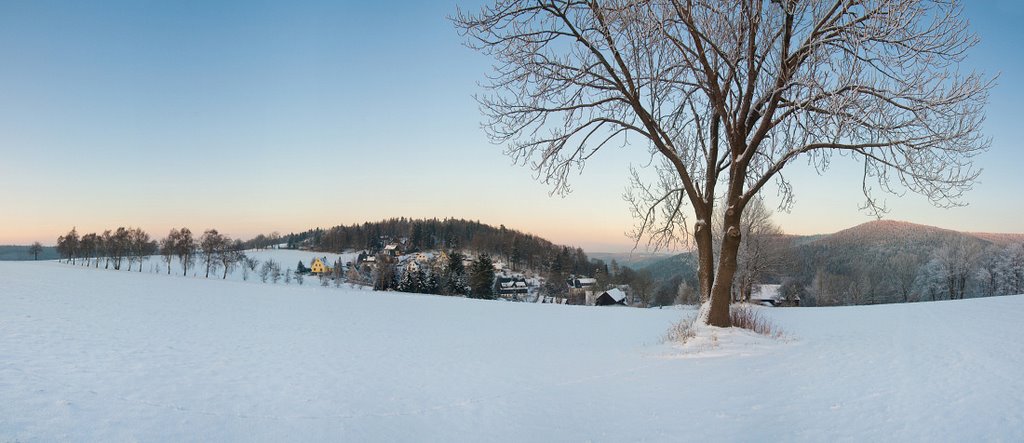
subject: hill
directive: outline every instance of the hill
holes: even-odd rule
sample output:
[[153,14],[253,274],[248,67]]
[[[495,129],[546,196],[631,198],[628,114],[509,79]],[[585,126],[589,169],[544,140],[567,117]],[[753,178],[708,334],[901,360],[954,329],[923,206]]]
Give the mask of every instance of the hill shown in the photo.
[[[837,304],[866,304],[945,299],[957,293],[970,297],[1016,293],[1024,288],[1024,234],[967,233],[901,221],[881,220],[864,223],[832,234],[808,236],[788,236],[783,247],[781,263],[774,272],[759,276],[763,283],[784,283],[803,298],[804,303],[832,305]],[[678,279],[694,276],[693,258],[684,254],[648,265],[647,269],[664,285],[678,284]]]
[[642,269],[651,264],[655,263],[671,256],[671,254],[661,253],[647,253],[633,252],[619,253],[589,252],[588,250],[587,254],[589,258],[601,260],[610,264],[612,260],[616,261],[619,265],[627,266],[636,270]]
[[706,347],[660,343],[669,326],[692,311],[528,304],[306,286],[270,285],[99,270],[47,262],[0,262],[0,356],[0,441],[140,441],[303,441],[322,440],[367,441],[699,441],[1024,441],[1024,381],[1018,376],[1024,357],[1018,338],[1023,332],[1024,296],[866,307],[769,309],[759,311],[788,334],[784,341],[721,330]]
[[556,262],[566,268],[579,268],[579,274],[592,274],[589,260],[582,249],[555,244],[538,236],[507,228],[503,225],[496,227],[476,221],[459,219],[408,219],[403,217],[359,224],[333,226],[327,229],[317,228],[285,237],[289,248],[297,247],[337,253],[353,250],[379,251],[392,242],[401,245],[403,251],[457,249],[489,254],[507,261],[515,267],[521,266],[531,269],[544,269]]

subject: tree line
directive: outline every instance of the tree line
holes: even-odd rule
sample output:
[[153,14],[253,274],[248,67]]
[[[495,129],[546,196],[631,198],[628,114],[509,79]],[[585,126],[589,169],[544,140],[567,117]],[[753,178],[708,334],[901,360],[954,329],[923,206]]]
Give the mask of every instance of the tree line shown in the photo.
[[158,254],[170,275],[172,263],[177,259],[185,276],[197,263],[204,268],[206,278],[222,269],[224,278],[237,267],[244,264],[255,266],[244,254],[244,243],[220,233],[215,229],[208,229],[197,239],[188,228],[172,229],[166,237],[159,241],[151,239],[150,235],[139,228],[119,227],[113,230],[80,235],[74,227],[66,234],[58,237],[56,246],[60,259],[68,263],[99,268],[102,261],[104,269],[131,270],[137,265],[138,271],[142,273],[143,263]]
[[137,262],[140,273],[142,269],[142,264],[152,255],[156,253],[158,246],[156,242],[151,239],[148,233],[139,228],[119,227],[115,230],[106,230],[101,233],[90,233],[79,235],[76,228],[72,228],[67,234],[58,237],[56,247],[58,253],[61,259],[73,264],[98,267],[102,260],[105,269],[112,268],[120,271],[125,264],[129,272]]

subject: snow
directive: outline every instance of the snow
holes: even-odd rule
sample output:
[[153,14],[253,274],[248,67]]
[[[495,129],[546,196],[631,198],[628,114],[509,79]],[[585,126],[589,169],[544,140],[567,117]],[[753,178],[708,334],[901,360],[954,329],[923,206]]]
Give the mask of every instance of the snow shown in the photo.
[[668,328],[693,310],[616,309],[525,303],[504,303],[447,297],[194,278],[150,273],[104,271],[48,262],[2,262],[0,272],[0,441],[307,441],[311,440],[352,441],[752,441],[1024,441],[1024,350],[1019,341],[1024,328],[1024,296],[864,307],[762,309],[785,333],[785,339],[770,339],[743,331],[713,329],[685,346],[660,342]]

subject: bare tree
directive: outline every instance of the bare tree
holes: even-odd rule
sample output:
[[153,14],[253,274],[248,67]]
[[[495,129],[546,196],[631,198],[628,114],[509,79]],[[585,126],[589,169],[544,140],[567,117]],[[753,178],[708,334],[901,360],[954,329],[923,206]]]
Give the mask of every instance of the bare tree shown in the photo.
[[133,251],[131,241],[131,232],[128,228],[122,227],[118,227],[111,238],[111,242],[109,248],[109,252],[113,260],[114,270],[120,270],[123,262],[127,259],[129,264],[129,271],[132,263]]
[[80,241],[77,233],[77,229],[73,227],[71,231],[69,231],[67,235],[58,237],[56,249],[60,257],[66,259],[68,263],[74,264],[79,251],[79,245]]
[[243,280],[248,280],[248,276],[250,272],[255,272],[260,262],[253,257],[245,256],[242,258],[243,276]]
[[904,252],[900,252],[893,257],[887,264],[889,277],[894,283],[896,289],[901,297],[901,301],[905,303],[910,302],[913,289],[918,270],[922,264],[920,258],[914,254]]
[[158,248],[155,242],[150,241],[150,235],[140,228],[134,228],[129,230],[129,247],[131,254],[129,265],[129,272],[131,269],[131,259],[139,263],[139,272],[142,272],[143,264],[149,257],[157,252]]
[[948,241],[941,247],[933,253],[933,259],[938,263],[939,276],[945,284],[945,289],[950,300],[963,299],[965,295],[969,278],[976,273],[976,264],[978,257],[982,252],[982,248],[978,242],[972,240],[965,236],[959,236]]
[[196,242],[191,232],[188,228],[181,228],[175,242],[175,252],[183,268],[183,276],[187,276],[188,268],[194,264],[195,260],[195,255],[197,247]]
[[205,278],[209,278],[211,270],[215,271],[220,262],[219,254],[225,250],[227,239],[215,229],[209,229],[200,237],[199,246],[202,252],[206,270]]
[[217,253],[220,263],[224,270],[223,279],[241,263],[244,269],[244,262],[246,257],[243,251],[243,246],[241,240],[236,240],[232,241],[229,237],[225,235],[221,250]]
[[268,277],[276,284],[281,277],[281,269],[279,264],[275,261],[271,259],[267,259],[262,265],[260,269],[259,275],[262,281],[266,284]]
[[100,237],[94,233],[90,233],[82,236],[80,242],[83,259],[84,257],[83,263],[86,267],[90,265],[90,260],[95,259],[98,267],[98,253]]
[[177,229],[172,228],[167,237],[162,240],[160,244],[160,253],[164,262],[167,267],[167,274],[169,275],[171,271],[171,264],[173,259],[177,254],[176,246],[178,238],[181,236]]
[[112,261],[113,252],[116,248],[116,241],[113,234],[110,230],[105,230],[100,237],[103,248],[103,257],[105,258],[104,263],[105,264],[104,269],[108,269]]
[[43,248],[40,242],[36,241],[29,248],[29,254],[33,255],[33,260],[38,260],[38,255],[42,252]]
[[642,269],[636,273],[635,277],[630,284],[634,295],[634,300],[639,302],[642,307],[650,307],[654,297],[653,291],[654,287],[654,282],[652,277],[650,271],[646,269]]
[[[990,145],[979,131],[992,82],[975,73],[960,75],[959,64],[978,39],[968,31],[960,3],[917,0],[778,0],[769,2],[749,0],[496,0],[473,14],[459,10],[452,20],[471,46],[498,60],[486,86],[488,93],[479,97],[488,135],[518,162],[531,163],[539,178],[560,193],[569,192],[568,177],[603,147],[637,140],[648,147],[658,173],[653,183],[634,169],[634,187],[626,194],[638,223],[632,236],[656,248],[681,243],[697,245],[700,293],[709,300],[704,320],[715,326],[729,326],[729,302],[741,238],[741,218],[748,203],[771,181],[779,185],[785,209],[792,203],[792,189],[780,171],[801,156],[823,172],[834,155],[854,157],[862,162],[865,207],[879,214],[885,209],[872,187],[897,194],[907,189],[923,194],[937,206],[957,205],[978,174],[972,158]],[[726,230],[715,267],[710,222],[722,212]],[[725,207],[715,208],[720,197]]]

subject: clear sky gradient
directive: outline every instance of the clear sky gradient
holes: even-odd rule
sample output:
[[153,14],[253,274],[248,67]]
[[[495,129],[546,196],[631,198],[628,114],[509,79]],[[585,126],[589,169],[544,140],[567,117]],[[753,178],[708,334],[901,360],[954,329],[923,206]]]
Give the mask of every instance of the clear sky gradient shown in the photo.
[[[137,225],[162,238],[171,227],[215,228],[241,238],[275,230],[284,233],[396,217],[459,217],[516,228],[592,251],[627,251],[633,243],[623,234],[633,225],[622,197],[629,165],[646,163],[645,147],[610,148],[589,162],[567,198],[552,197],[527,168],[516,166],[484,137],[473,95],[491,60],[466,48],[446,18],[456,7],[456,1],[365,2],[149,1],[60,2],[42,1],[0,3],[0,244],[39,242],[50,245],[73,225],[83,232]],[[969,1],[966,13],[983,40],[963,67],[1001,75],[988,110],[987,132],[993,139],[992,149],[980,158],[981,182],[966,196],[971,206],[949,210],[934,209],[921,196],[889,197],[890,218],[967,231],[1023,232],[1024,218],[1020,107],[1024,100],[1024,1]],[[823,177],[797,163],[786,170],[797,192],[793,212],[775,217],[787,232],[802,234],[831,232],[873,219],[856,208],[861,201],[858,165],[839,162]],[[457,3],[472,8],[478,1]]]

